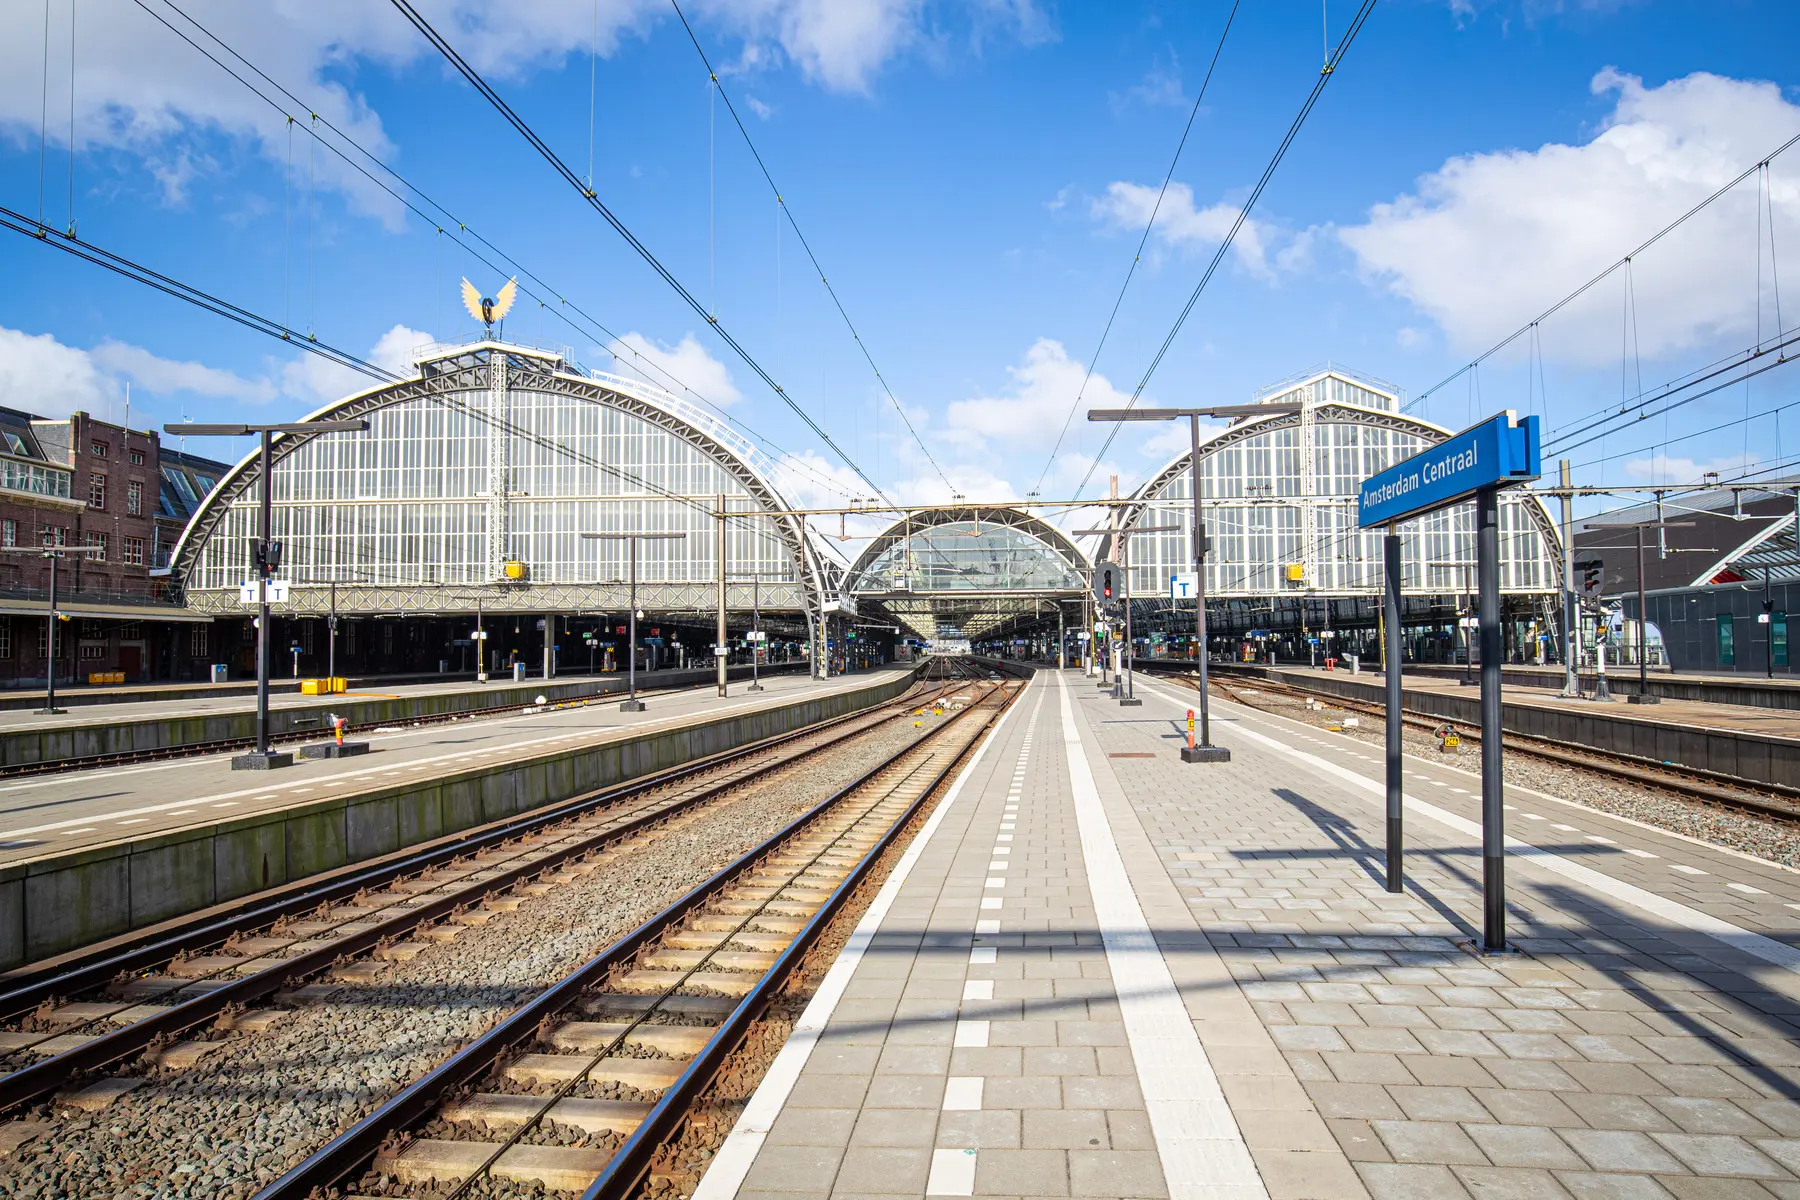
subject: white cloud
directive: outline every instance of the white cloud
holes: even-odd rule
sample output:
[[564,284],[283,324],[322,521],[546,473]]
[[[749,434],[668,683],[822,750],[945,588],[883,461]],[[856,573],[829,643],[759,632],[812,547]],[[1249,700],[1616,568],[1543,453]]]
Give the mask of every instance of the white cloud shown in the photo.
[[729,407],[743,399],[726,365],[711,355],[692,333],[685,334],[675,346],[665,345],[634,331],[625,334],[606,349],[613,357],[613,368],[619,373],[643,379],[660,388],[719,407]]
[[[332,403],[375,385],[377,381],[362,373],[310,353],[304,353],[282,365],[279,372],[278,390],[280,395],[300,401],[309,409]],[[374,365],[403,376],[415,374],[413,351],[433,340],[429,334],[397,324],[379,338],[364,358]]]
[[767,121],[773,116],[773,108],[753,95],[746,93],[744,97],[745,102],[760,120]]
[[101,368],[87,351],[64,345],[49,335],[33,335],[0,326],[0,404],[43,417],[64,417],[77,410],[109,415],[122,396],[123,389],[119,381]]
[[1395,339],[1397,345],[1403,349],[1412,349],[1427,343],[1429,337],[1426,332],[1411,326],[1403,326],[1396,332]]
[[[1698,73],[1654,87],[1608,67],[1592,79],[1595,95],[1617,94],[1614,110],[1591,141],[1458,156],[1419,181],[1414,192],[1372,208],[1367,223],[1337,231],[1365,271],[1435,321],[1459,351],[1475,352],[1524,323],[1744,170],[1800,128],[1800,107],[1784,98],[1778,85]],[[1634,261],[1632,274],[1640,349],[1647,358],[1745,335],[1755,324],[1755,177]],[[1622,272],[1542,326],[1545,355],[1585,366],[1618,361],[1624,281]],[[1800,168],[1779,158],[1770,171],[1778,247],[1800,237]]]
[[1707,473],[1716,473],[1726,481],[1756,472],[1765,465],[1758,456],[1741,453],[1708,460],[1699,460],[1689,457],[1667,457],[1659,454],[1649,458],[1627,460],[1623,469],[1628,478],[1652,484],[1672,483],[1687,484],[1699,483]]
[[1184,96],[1178,61],[1172,68],[1166,68],[1159,64],[1151,68],[1140,82],[1122,92],[1109,92],[1109,101],[1116,114],[1136,104],[1154,107],[1186,108],[1191,102]]
[[142,348],[109,339],[93,349],[88,355],[96,366],[116,376],[125,377],[154,394],[164,395],[182,392],[204,397],[236,400],[261,405],[274,398],[277,391],[271,381],[248,379],[229,371],[190,361],[179,361],[161,358]]
[[[397,227],[405,219],[402,206],[334,154],[319,148],[309,164],[306,131],[289,129],[286,118],[137,6],[49,0],[48,79],[40,10],[14,12],[0,50],[0,135],[29,146],[38,140],[42,95],[52,96],[48,134],[54,155],[69,149],[70,19],[75,15],[74,141],[81,151],[123,150],[139,157],[168,202],[180,204],[195,179],[221,169],[207,141],[223,136],[286,168],[292,141],[294,180],[344,194],[355,209]],[[435,51],[392,6],[357,0],[277,0],[253,5],[224,0],[194,0],[183,7],[220,39],[300,97],[298,120],[310,109],[383,159],[395,152],[381,118],[351,83],[359,63],[441,70]],[[833,91],[864,94],[884,65],[931,37],[946,21],[927,0],[694,0],[689,14],[717,35],[743,41],[745,63],[794,63],[806,77]],[[606,58],[670,17],[665,0],[539,0],[537,0],[442,0],[427,7],[434,26],[483,73],[503,80],[587,54],[594,45]],[[1045,22],[1028,1],[979,3],[965,16],[980,36],[997,27],[1024,42],[1037,39]],[[158,8],[171,26],[243,72],[225,51],[172,12]]]
[[[1092,216],[1123,232],[1140,233],[1155,211],[1154,237],[1165,245],[1178,248],[1211,248],[1225,240],[1242,209],[1222,201],[1197,209],[1190,185],[1172,181],[1158,208],[1159,187],[1122,181],[1110,183],[1104,196],[1091,201]],[[1270,228],[1255,219],[1246,219],[1233,242],[1233,250],[1241,263],[1257,274],[1270,273],[1266,259]]]
[[[1011,384],[1002,395],[976,397],[952,402],[946,410],[946,439],[965,452],[985,452],[997,446],[1010,455],[1019,451],[1047,453],[1055,442],[1079,394],[1084,407],[1124,407],[1130,396],[1118,390],[1104,374],[1095,372],[1082,393],[1085,365],[1070,358],[1062,344],[1054,339],[1040,338],[1027,350],[1021,363],[1007,369]],[[1070,424],[1070,438],[1081,440],[1088,428],[1084,412],[1077,412]]]

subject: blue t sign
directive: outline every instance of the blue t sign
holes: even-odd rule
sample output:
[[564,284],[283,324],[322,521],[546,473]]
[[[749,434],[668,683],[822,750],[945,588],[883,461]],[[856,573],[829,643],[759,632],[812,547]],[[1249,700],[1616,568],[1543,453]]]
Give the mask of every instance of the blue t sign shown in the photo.
[[1413,517],[1466,500],[1483,488],[1514,485],[1536,479],[1541,473],[1539,417],[1530,416],[1520,419],[1510,410],[1483,421],[1364,480],[1359,491],[1359,525],[1366,528]]

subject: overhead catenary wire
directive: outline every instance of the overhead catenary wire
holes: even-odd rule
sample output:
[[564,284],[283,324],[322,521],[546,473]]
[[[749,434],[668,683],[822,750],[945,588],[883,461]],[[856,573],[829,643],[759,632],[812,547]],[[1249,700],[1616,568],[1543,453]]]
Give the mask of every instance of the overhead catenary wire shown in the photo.
[[390,0],[409,21],[567,183],[592,207],[693,311],[704,319],[720,338],[834,454],[886,502],[888,496],[775,379],[719,321],[709,316],[698,299],[582,180],[430,22],[407,0]]
[[[657,376],[671,384],[672,390],[692,396],[729,423],[738,426],[759,445],[778,453],[783,461],[832,492],[848,497],[841,484],[724,410],[653,359],[647,358],[605,325],[470,226],[321,114],[170,0],[161,0],[162,4],[309,117],[302,130],[368,182],[435,228],[439,307],[435,324],[441,327],[442,269],[441,241],[445,236],[492,271],[515,274],[525,280],[521,290],[551,311],[574,332],[609,343],[615,348],[624,346],[633,360],[633,367],[647,377]],[[299,119],[277,100],[174,25],[144,0],[133,0],[140,9],[283,116],[288,136],[288,183],[284,192],[284,222],[288,220],[293,169],[292,134]],[[399,192],[318,132],[320,125],[405,189]],[[291,297],[291,235],[288,231],[285,252]],[[438,215],[429,214],[410,198],[414,196]],[[465,234],[481,247],[472,246],[458,234]],[[290,324],[285,299],[283,325]],[[546,295],[556,300],[555,307],[547,304]]]
[[1532,327],[1541,323],[1580,297],[1735,188],[1749,177],[1800,142],[1799,132],[1653,234],[1621,258],[1554,303],[1532,320],[1509,334],[1453,373],[1418,394],[1404,406],[1403,411],[1411,411],[1419,407],[1432,395],[1474,367],[1508,347]]
[[880,370],[805,236],[740,116],[724,90],[710,59],[677,0],[670,2],[705,68],[718,97],[724,101],[728,112],[739,131],[773,194],[782,214],[788,222],[820,281],[886,397],[899,414],[909,433],[935,472],[946,486],[953,486],[926,444]]
[[[312,336],[303,336],[276,321],[78,237],[45,238],[42,224],[5,206],[0,206],[0,228],[18,233],[270,337],[298,345],[307,352],[385,384],[403,382],[403,376]],[[661,498],[677,501],[710,517],[716,512],[706,499],[672,491],[595,456],[576,451],[562,442],[446,396],[428,394],[423,398],[515,436]],[[748,514],[727,517],[741,527],[756,528],[755,522],[769,514]]]
[[[1236,217],[1173,325],[1137,384],[1125,407],[1133,408],[1153,377],[1272,177],[1374,8],[1376,0],[1363,0],[1361,4],[1251,193],[1239,209]],[[1076,498],[1084,491],[1119,431],[1120,425],[1114,423],[1075,493]]]
[[1200,110],[1241,2],[1234,0],[1206,72],[1131,262],[1094,351],[1087,364],[1084,377],[1034,489],[1040,492],[1059,454],[1060,449],[1092,379],[1125,297],[1137,269],[1197,116]]

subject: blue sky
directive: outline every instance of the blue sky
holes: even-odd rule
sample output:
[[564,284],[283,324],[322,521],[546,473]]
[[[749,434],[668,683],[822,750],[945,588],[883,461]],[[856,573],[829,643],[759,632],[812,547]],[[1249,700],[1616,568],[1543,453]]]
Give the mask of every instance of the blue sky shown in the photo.
[[[688,15],[860,334],[950,482],[923,460],[804,260],[666,0],[441,1],[420,7],[580,174],[587,174],[592,110],[594,189],[885,491],[903,499],[1004,498],[1069,495],[1094,466],[1095,431],[1078,417],[1059,459],[1049,460],[1231,7],[1226,2],[1048,5],[1026,0],[694,0]],[[1259,387],[1328,359],[1421,393],[1800,130],[1800,12],[1791,3],[1381,0],[1145,394],[1149,403],[1244,402]],[[490,295],[503,279],[340,164],[277,114],[148,15],[183,21],[159,0],[75,0],[73,211],[82,236],[359,353],[396,363],[418,342],[472,333],[455,295],[465,273]],[[798,501],[827,504],[868,491],[387,4],[193,1],[181,8],[622,339],[783,453],[809,461],[790,481]],[[1516,347],[1429,399],[1423,414],[1452,427],[1505,406],[1543,413],[1553,433],[1610,404],[1775,334],[1776,274],[1786,327],[1800,320],[1800,147],[1660,245],[1565,310]],[[0,403],[51,414],[82,407],[116,417],[129,379],[134,423],[300,415],[357,383],[260,337],[14,236],[1,244]],[[1317,0],[1244,0],[1084,405],[1115,403],[1131,392],[1316,77],[1325,53]],[[1620,483],[1779,471],[1800,452],[1800,394],[1782,368],[1570,453],[1585,481]],[[60,229],[71,211],[69,0],[50,0],[49,74],[37,0],[12,0],[14,37],[0,52],[0,204],[36,216]],[[570,347],[584,365],[611,369],[618,346],[522,301],[507,335]],[[1089,495],[1116,472],[1127,489],[1175,449],[1153,426],[1122,435],[1096,470]],[[1336,42],[1355,6],[1328,0],[1322,24]],[[191,447],[231,458],[229,442]]]

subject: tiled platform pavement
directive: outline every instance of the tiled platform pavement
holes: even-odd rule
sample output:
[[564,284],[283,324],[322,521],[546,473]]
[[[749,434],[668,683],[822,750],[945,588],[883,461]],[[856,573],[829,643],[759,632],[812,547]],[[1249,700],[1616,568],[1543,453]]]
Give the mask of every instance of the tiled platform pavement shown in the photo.
[[1175,753],[1188,694],[1146,683],[1142,709],[1118,708],[1077,672],[1041,673],[890,884],[702,1185],[701,1198],[881,1195],[1474,1198],[1800,1198],[1800,955],[1784,940],[1800,918],[1800,875],[1532,793],[1508,793],[1519,844],[1509,862],[1512,934],[1526,954],[1482,960],[1463,949],[1481,913],[1471,780],[1434,764],[1412,764],[1408,893],[1389,896],[1380,879],[1380,767],[1359,744],[1266,715],[1221,705],[1214,731],[1235,753],[1228,766],[1181,765]]

